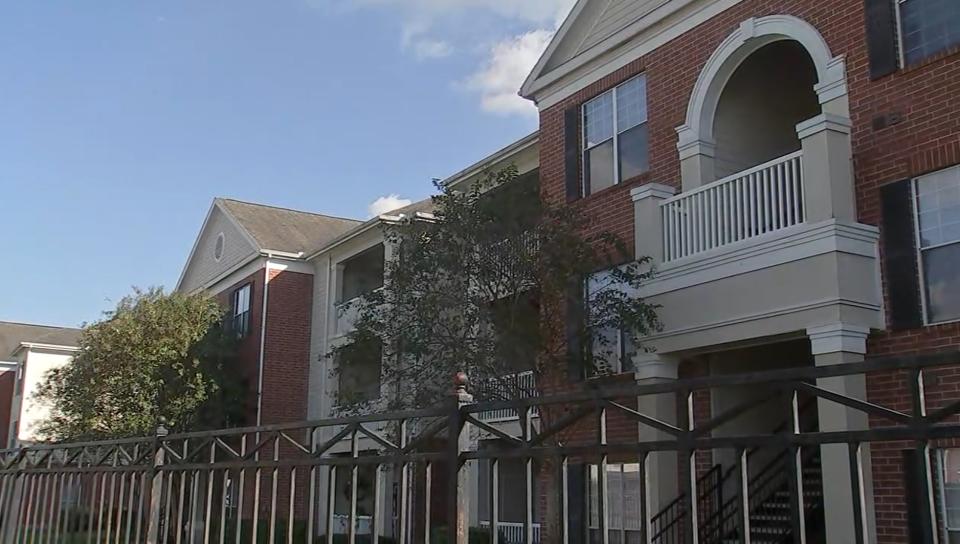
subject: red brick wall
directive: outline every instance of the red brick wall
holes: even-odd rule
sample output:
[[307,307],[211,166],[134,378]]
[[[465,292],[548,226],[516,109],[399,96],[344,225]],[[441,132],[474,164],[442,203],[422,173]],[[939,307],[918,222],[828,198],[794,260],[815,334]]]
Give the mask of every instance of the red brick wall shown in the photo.
[[254,425],[256,420],[258,371],[260,351],[260,336],[262,317],[264,274],[264,270],[260,269],[232,285],[218,294],[216,299],[226,308],[230,309],[232,295],[238,289],[247,284],[251,284],[251,303],[250,332],[239,341],[238,352],[239,370],[244,381],[247,385],[249,394],[246,400],[247,411],[246,425]]
[[286,271],[270,270],[267,307],[266,336],[264,346],[264,367],[262,409],[262,424],[268,424],[306,420],[309,369],[310,361],[310,340],[313,275]]
[[[597,221],[593,228],[619,233],[628,244],[633,242],[633,208],[629,193],[630,188],[653,181],[678,186],[680,181],[676,128],[683,124],[692,88],[706,60],[739,23],[747,18],[776,14],[792,14],[814,25],[827,41],[834,55],[845,55],[853,129],[852,135],[859,220],[877,226],[880,221],[878,190],[882,185],[960,163],[960,50],[954,50],[875,81],[869,79],[863,0],[746,0],[544,111],[540,114],[541,186],[544,199],[552,203],[564,203],[564,110],[579,104],[642,72],[647,76],[651,171],[623,183],[575,202]],[[875,476],[880,542],[904,542],[906,537],[898,446],[875,447]],[[904,331],[875,333],[869,340],[869,354],[900,354],[960,347],[960,323]],[[890,375],[868,377],[869,400],[901,407],[906,394],[902,380]],[[931,399],[957,396],[957,379],[949,376],[930,387]],[[881,130],[871,128],[875,116],[888,113],[899,113],[903,122]],[[956,368],[939,372],[955,376]]]
[[9,370],[0,374],[0,449],[6,448],[9,444],[9,426],[11,422],[11,407],[16,379],[16,370]]

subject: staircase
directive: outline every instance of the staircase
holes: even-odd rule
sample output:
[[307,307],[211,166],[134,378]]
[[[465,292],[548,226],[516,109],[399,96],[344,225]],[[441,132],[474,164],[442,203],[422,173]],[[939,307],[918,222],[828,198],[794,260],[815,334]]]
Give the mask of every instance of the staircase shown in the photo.
[[[752,544],[781,544],[793,541],[792,509],[787,450],[780,450],[764,463],[759,470],[752,470],[747,485],[749,501],[750,540]],[[729,492],[736,488],[736,467],[724,468],[716,464],[712,469],[698,478],[696,502],[700,521],[699,541],[704,544],[732,544],[742,542],[738,520],[739,496]],[[801,455],[804,517],[808,544],[822,542],[823,520],[822,475],[819,447],[805,449]],[[682,494],[651,519],[654,544],[670,544],[683,542],[685,498]],[[755,449],[747,452],[748,466],[757,466],[761,450]],[[781,425],[772,434],[782,432],[785,426]]]

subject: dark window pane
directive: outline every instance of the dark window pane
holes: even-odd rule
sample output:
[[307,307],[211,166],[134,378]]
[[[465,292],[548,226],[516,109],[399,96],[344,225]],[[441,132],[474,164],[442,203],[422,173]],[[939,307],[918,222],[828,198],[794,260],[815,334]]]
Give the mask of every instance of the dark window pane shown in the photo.
[[374,400],[380,397],[381,379],[382,350],[380,346],[372,346],[365,343],[359,343],[338,354],[337,362],[339,373],[339,393],[342,400],[347,401],[360,402]]
[[960,268],[960,244],[950,245],[923,251],[923,260],[928,317],[930,322],[937,322],[960,319],[960,276],[956,273]]
[[585,170],[587,177],[586,190],[587,194],[592,194],[610,186],[614,185],[614,175],[613,140],[610,140],[605,143],[591,149],[586,152],[586,163]]
[[901,16],[901,32],[906,63],[911,64],[949,48],[960,44],[960,3],[955,0],[905,0],[900,4]]
[[647,124],[645,123],[620,134],[619,139],[620,171],[621,181],[627,180],[649,170],[648,149],[648,133]]

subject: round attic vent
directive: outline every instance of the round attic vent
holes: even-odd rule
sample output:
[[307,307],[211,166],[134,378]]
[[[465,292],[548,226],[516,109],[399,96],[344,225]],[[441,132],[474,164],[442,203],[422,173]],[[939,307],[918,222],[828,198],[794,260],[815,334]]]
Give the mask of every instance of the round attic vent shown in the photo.
[[223,255],[224,248],[225,238],[224,234],[222,232],[218,234],[215,244],[214,251],[214,257],[215,261],[220,261]]

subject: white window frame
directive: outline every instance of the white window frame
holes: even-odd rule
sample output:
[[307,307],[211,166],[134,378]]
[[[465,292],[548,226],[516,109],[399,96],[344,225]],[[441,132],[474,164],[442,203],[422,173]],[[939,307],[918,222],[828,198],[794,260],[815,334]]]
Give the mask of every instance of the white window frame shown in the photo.
[[951,452],[955,452],[956,455],[960,455],[960,449],[956,448],[942,448],[937,450],[935,458],[936,462],[936,477],[939,512],[941,522],[942,534],[941,536],[946,543],[950,533],[960,533],[960,527],[948,527],[948,521],[946,498],[946,480],[944,474],[945,467],[947,466],[947,458]]
[[[232,308],[232,319],[234,327],[236,327],[237,319],[245,313],[250,314],[252,303],[252,283],[248,283],[236,289],[233,293]],[[233,332],[240,337],[245,337],[250,331],[250,320],[248,315],[245,325],[246,330],[241,332],[236,330]],[[246,290],[246,307],[241,312],[240,305],[240,294]]]
[[899,62],[899,68],[903,69],[907,67],[907,64],[905,54],[904,36],[901,11],[902,5],[911,0],[894,0],[895,6],[896,29],[897,33],[898,58]]
[[[616,342],[616,368],[611,368],[611,375],[619,375],[625,373],[624,363],[627,356],[625,349],[624,335],[628,333],[622,327],[617,329]],[[587,314],[589,314],[591,297],[590,284],[589,276],[583,283],[583,300],[585,301]],[[594,350],[592,334],[589,339],[591,344],[590,349],[591,356],[595,358],[596,354]],[[600,374],[591,377],[602,377],[607,375]],[[599,271],[594,274],[604,273]]]
[[[953,245],[960,244],[960,240],[942,243],[923,248],[922,245],[919,211],[919,181],[925,176],[918,176],[911,179],[911,189],[915,247],[915,256],[919,278],[923,324],[926,326],[946,324],[960,322],[960,318],[938,321],[931,321],[928,306],[925,271],[924,269],[923,252]],[[960,168],[960,164],[931,172],[925,175],[934,174],[938,172],[955,168]]]
[[[588,196],[594,193],[588,191],[587,155],[589,151],[613,139],[613,183],[611,187],[621,184],[620,173],[619,140],[620,135],[618,109],[617,90],[631,82],[643,78],[646,92],[646,73],[641,73],[622,82],[610,89],[598,95],[583,103],[580,108],[580,134],[581,162],[583,166],[581,180],[581,195]],[[613,129],[611,138],[588,147],[586,131],[586,109],[589,104],[607,95],[612,95],[612,113]],[[647,115],[644,121],[626,130],[649,123],[649,106],[645,91],[644,102],[647,107]],[[648,140],[648,153],[649,151],[649,138]]]

